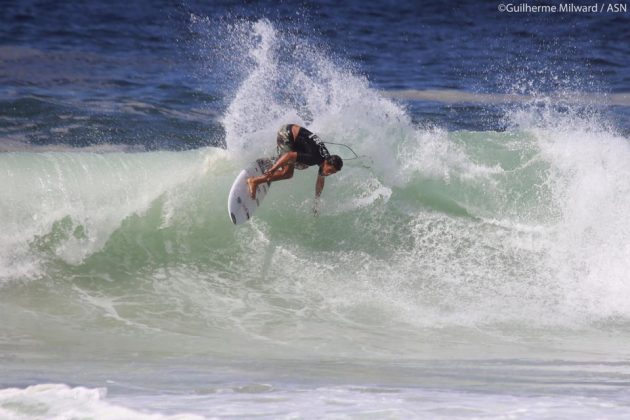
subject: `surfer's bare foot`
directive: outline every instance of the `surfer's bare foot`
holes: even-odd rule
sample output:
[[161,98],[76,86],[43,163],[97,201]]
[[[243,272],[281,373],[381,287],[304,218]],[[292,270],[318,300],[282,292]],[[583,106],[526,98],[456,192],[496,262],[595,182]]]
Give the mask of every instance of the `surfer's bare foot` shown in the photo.
[[256,198],[256,186],[254,182],[253,177],[251,177],[247,179],[248,188],[250,196],[254,201]]

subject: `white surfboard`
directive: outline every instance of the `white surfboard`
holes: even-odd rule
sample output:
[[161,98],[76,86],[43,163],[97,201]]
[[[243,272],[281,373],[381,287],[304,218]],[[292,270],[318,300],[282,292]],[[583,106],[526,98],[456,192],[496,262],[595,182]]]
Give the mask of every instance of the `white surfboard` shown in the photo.
[[261,158],[252,163],[239,173],[230,190],[228,198],[228,212],[233,223],[237,225],[245,222],[249,220],[260,205],[267,193],[270,187],[270,183],[266,183],[260,184],[257,188],[256,199],[252,200],[249,194],[247,182],[247,178],[261,175],[273,165],[272,160],[267,158]]

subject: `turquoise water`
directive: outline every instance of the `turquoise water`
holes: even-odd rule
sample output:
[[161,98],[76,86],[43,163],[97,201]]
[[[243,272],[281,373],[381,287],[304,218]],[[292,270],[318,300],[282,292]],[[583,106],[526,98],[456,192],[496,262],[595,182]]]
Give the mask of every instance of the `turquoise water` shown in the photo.
[[[385,145],[376,131],[373,146],[385,149],[371,162],[349,163],[340,174],[327,180],[320,217],[312,217],[315,172],[304,171],[287,183],[274,185],[262,208],[248,224],[235,228],[230,222],[225,203],[229,187],[244,161],[226,150],[210,148],[187,152],[116,153],[97,154],[90,152],[7,153],[0,156],[4,177],[21,181],[3,185],[2,243],[1,341],[6,382],[22,387],[32,382],[82,384],[86,390],[64,385],[2,392],[0,406],[8,413],[27,413],[34,404],[52,416],[70,398],[79,399],[86,415],[106,418],[123,409],[138,410],[121,418],[152,412],[161,414],[268,416],[366,415],[375,411],[389,416],[430,415],[451,417],[519,413],[525,417],[542,415],[623,417],[627,412],[626,400],[628,323],[626,220],[629,147],[625,138],[602,128],[555,121],[548,127],[515,127],[513,132],[449,132],[398,123],[398,139]],[[356,149],[370,138],[348,139]],[[392,172],[390,158],[399,169]]]

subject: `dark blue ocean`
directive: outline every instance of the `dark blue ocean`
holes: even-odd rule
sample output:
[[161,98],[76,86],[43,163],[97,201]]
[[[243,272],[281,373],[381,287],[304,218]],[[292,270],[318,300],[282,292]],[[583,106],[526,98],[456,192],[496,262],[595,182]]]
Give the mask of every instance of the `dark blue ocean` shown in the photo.
[[[182,150],[225,143],[220,119],[253,63],[243,59],[241,47],[229,42],[229,26],[239,22],[267,19],[286,36],[286,43],[308,42],[340,66],[368,80],[373,89],[388,91],[405,90],[451,90],[470,93],[563,94],[569,92],[606,95],[630,92],[630,29],[628,13],[499,13],[499,2],[383,1],[368,2],[248,1],[172,1],[102,2],[5,0],[0,11],[0,137],[19,143],[82,146],[107,143],[137,146],[147,149]],[[460,98],[446,101],[437,92],[427,100],[403,100],[414,120],[457,129],[504,129],[501,108]],[[615,123],[628,132],[627,96],[621,106],[618,101],[603,101],[602,111],[616,114]],[[293,72],[302,60],[299,53],[284,45],[285,72]],[[191,15],[209,19],[206,25],[194,25]],[[296,92],[286,92],[287,98]]]
[[[72,1],[0,0],[0,419],[60,419],[353,418],[630,419],[630,3],[467,1]],[[235,227],[225,205],[234,179],[253,159],[275,155],[277,129],[288,122],[307,126],[345,160],[342,170],[326,179],[322,197],[315,199],[316,168],[297,171],[291,180],[274,183],[252,219]]]

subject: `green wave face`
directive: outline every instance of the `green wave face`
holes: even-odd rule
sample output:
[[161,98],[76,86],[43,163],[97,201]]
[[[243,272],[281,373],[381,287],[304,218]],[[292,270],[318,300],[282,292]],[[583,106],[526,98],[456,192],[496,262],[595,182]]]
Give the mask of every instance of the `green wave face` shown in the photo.
[[[628,225],[624,217],[630,205],[627,160],[630,155],[627,139],[606,131],[550,128],[493,132],[451,132],[405,126],[368,159],[349,161],[341,172],[327,179],[318,218],[312,215],[316,170],[298,171],[293,179],[276,183],[255,218],[236,228],[227,215],[226,202],[230,185],[248,156],[216,148],[184,152],[112,153],[103,154],[74,152],[8,153],[0,155],[3,181],[0,224],[1,326],[3,345],[23,351],[85,349],[93,353],[139,351],[153,353],[319,357],[359,354],[371,357],[412,357],[439,346],[461,352],[462,347],[445,345],[463,335],[474,335],[476,341],[501,340],[508,330],[522,338],[566,331],[616,328],[630,319],[630,305],[620,297],[627,293]],[[365,135],[346,139],[353,148],[361,150]]]

